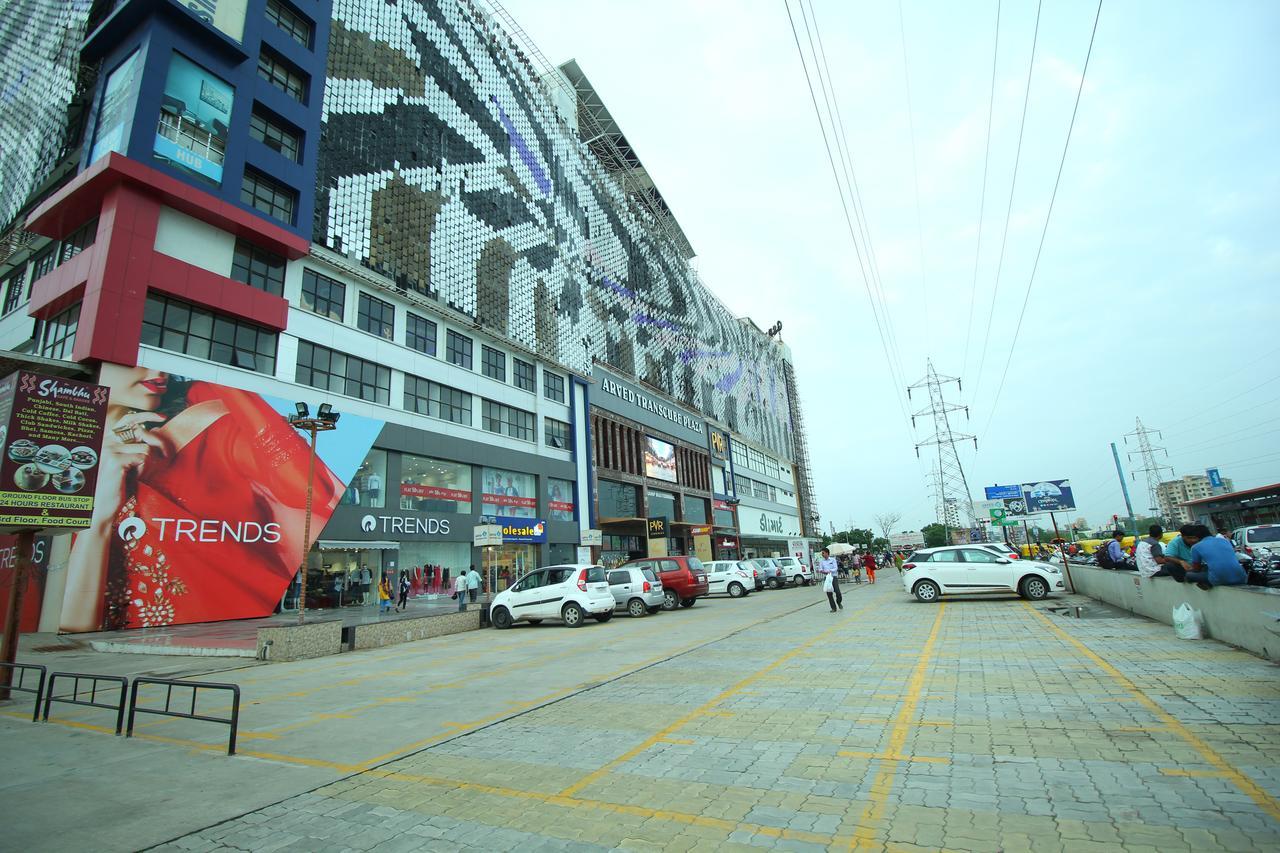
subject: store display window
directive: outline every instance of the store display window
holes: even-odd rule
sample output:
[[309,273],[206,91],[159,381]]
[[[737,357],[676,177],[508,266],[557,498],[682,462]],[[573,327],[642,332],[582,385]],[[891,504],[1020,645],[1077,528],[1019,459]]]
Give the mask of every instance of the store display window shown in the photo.
[[464,542],[417,542],[405,541],[400,543],[399,562],[401,569],[408,573],[413,595],[430,594],[449,594],[452,590],[452,584],[460,572],[465,572],[471,564],[472,551],[471,544]]
[[354,475],[341,500],[341,504],[371,508],[383,508],[385,504],[385,492],[387,457],[386,451],[378,449],[371,449]]
[[482,514],[512,517],[536,517],[537,505],[536,479],[533,475],[485,467],[482,474]]
[[676,521],[679,517],[676,512],[676,494],[650,489],[648,493],[648,517],[665,517],[670,521]]
[[548,515],[551,520],[570,521],[574,520],[574,505],[575,501],[574,482],[553,478],[547,478]]
[[472,511],[472,466],[404,453],[401,458],[400,509],[427,512],[468,514]]
[[599,514],[601,518],[637,518],[642,517],[639,505],[639,491],[637,486],[618,482],[600,479],[598,485]]

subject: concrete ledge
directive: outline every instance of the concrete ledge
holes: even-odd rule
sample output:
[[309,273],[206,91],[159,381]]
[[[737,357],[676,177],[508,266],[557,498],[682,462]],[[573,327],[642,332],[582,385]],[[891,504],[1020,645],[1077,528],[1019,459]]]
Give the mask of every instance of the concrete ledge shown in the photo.
[[258,657],[270,661],[291,661],[337,654],[342,651],[342,620],[332,620],[298,625],[285,625],[260,628],[257,632],[257,645]]
[[354,646],[355,650],[375,648],[480,629],[480,608],[486,605],[482,603],[465,611],[354,626]]
[[1203,613],[1206,636],[1252,652],[1270,660],[1280,660],[1280,590],[1246,586],[1216,588],[1206,591],[1191,584],[1179,584],[1171,578],[1145,579],[1134,572],[1115,571],[1076,565],[1071,565],[1071,573],[1077,592],[1171,626],[1173,608],[1184,602]]

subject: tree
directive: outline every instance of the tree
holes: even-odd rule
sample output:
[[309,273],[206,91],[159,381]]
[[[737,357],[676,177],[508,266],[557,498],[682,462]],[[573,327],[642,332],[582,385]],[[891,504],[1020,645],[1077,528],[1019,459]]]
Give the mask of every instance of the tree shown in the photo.
[[921,530],[925,540],[925,547],[938,547],[949,544],[946,528],[942,524],[934,523],[923,526]]
[[885,539],[889,539],[896,526],[902,518],[901,513],[893,512],[887,512],[874,516],[874,519]]

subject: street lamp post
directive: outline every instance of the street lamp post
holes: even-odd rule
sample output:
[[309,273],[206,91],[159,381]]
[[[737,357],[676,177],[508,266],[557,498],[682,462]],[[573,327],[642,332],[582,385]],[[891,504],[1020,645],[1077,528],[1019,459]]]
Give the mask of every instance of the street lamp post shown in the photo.
[[317,433],[335,429],[340,415],[332,410],[330,403],[323,403],[319,406],[316,416],[311,416],[306,402],[296,402],[296,414],[289,416],[288,421],[292,426],[309,434],[310,440],[310,455],[306,495],[303,552],[299,571],[300,579],[298,606],[298,624],[303,624],[305,617],[305,598],[307,587],[307,565],[310,542],[310,532],[312,516],[313,483],[316,455]]

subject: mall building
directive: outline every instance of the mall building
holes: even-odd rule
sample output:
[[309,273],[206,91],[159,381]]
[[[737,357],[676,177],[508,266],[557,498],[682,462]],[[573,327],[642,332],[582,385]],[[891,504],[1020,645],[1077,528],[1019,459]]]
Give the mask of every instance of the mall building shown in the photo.
[[[535,68],[536,48],[513,41],[485,9],[464,0],[116,0],[76,3],[16,0],[0,12],[3,79],[27,81],[0,102],[0,307],[0,348],[6,362],[102,382],[112,392],[91,528],[51,538],[26,629],[80,631],[253,617],[296,606],[305,554],[308,607],[373,607],[370,584],[407,573],[415,594],[437,594],[473,564],[499,589],[535,564],[669,554],[727,558],[784,552],[819,529],[793,365],[779,334],[734,316],[695,275],[692,246],[578,64]],[[315,475],[310,475],[308,438],[285,421],[300,403],[341,413],[335,429],[317,434]],[[481,550],[471,543],[477,524],[501,524],[504,543]]]

